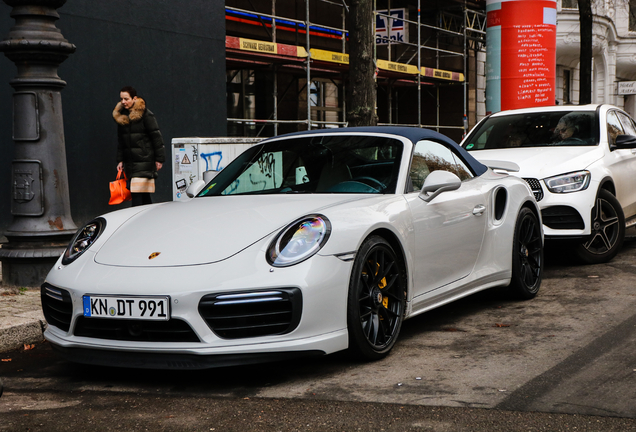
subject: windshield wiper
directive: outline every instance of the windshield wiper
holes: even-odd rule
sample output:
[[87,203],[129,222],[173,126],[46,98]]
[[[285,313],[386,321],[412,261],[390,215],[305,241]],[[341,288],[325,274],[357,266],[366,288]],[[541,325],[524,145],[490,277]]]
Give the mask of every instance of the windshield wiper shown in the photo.
[[299,190],[295,190],[292,189],[288,190],[283,190],[279,191],[279,193],[288,194],[301,194],[312,193],[309,191]]

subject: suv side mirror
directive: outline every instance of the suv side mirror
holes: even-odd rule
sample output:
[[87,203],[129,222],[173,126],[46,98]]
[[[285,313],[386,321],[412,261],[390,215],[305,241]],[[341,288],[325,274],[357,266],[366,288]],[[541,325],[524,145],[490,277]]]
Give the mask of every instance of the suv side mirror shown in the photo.
[[419,197],[426,202],[429,202],[442,192],[456,190],[461,186],[461,181],[457,175],[447,171],[437,170],[429,174],[426,178]]
[[615,149],[632,149],[636,148],[636,136],[626,135],[618,135],[616,138],[614,146]]

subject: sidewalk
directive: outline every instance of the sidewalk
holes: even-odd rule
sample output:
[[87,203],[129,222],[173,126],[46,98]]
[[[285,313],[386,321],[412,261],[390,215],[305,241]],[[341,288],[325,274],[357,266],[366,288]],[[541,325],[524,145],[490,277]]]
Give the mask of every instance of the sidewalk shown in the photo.
[[[26,344],[30,344],[44,340],[42,334],[46,324],[42,313],[39,287],[8,287],[0,284],[0,353],[9,351],[23,347]],[[0,271],[0,281],[1,279],[1,269]]]

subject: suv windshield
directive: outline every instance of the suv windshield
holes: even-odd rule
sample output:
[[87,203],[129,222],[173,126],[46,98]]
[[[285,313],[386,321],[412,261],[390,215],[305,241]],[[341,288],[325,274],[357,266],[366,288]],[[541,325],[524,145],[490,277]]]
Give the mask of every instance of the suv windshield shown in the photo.
[[587,146],[596,145],[598,133],[595,119],[597,114],[593,111],[553,111],[497,116],[490,117],[486,120],[471,134],[463,145],[466,150],[480,150],[522,147],[566,146]]
[[263,143],[248,149],[224,169],[200,192],[198,196],[250,194],[320,193],[359,193],[378,194],[395,192],[403,147],[403,143],[396,139],[372,136],[338,135],[302,136]]

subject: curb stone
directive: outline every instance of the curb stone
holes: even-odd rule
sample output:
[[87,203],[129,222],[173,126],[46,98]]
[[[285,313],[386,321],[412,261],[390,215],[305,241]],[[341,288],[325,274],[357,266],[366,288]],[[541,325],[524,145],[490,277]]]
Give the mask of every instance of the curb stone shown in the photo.
[[46,325],[41,308],[39,288],[30,288],[26,290],[19,290],[17,294],[14,289],[10,290],[0,286],[0,353],[6,352],[20,348],[27,344],[32,344],[43,340],[43,332],[46,327]]

